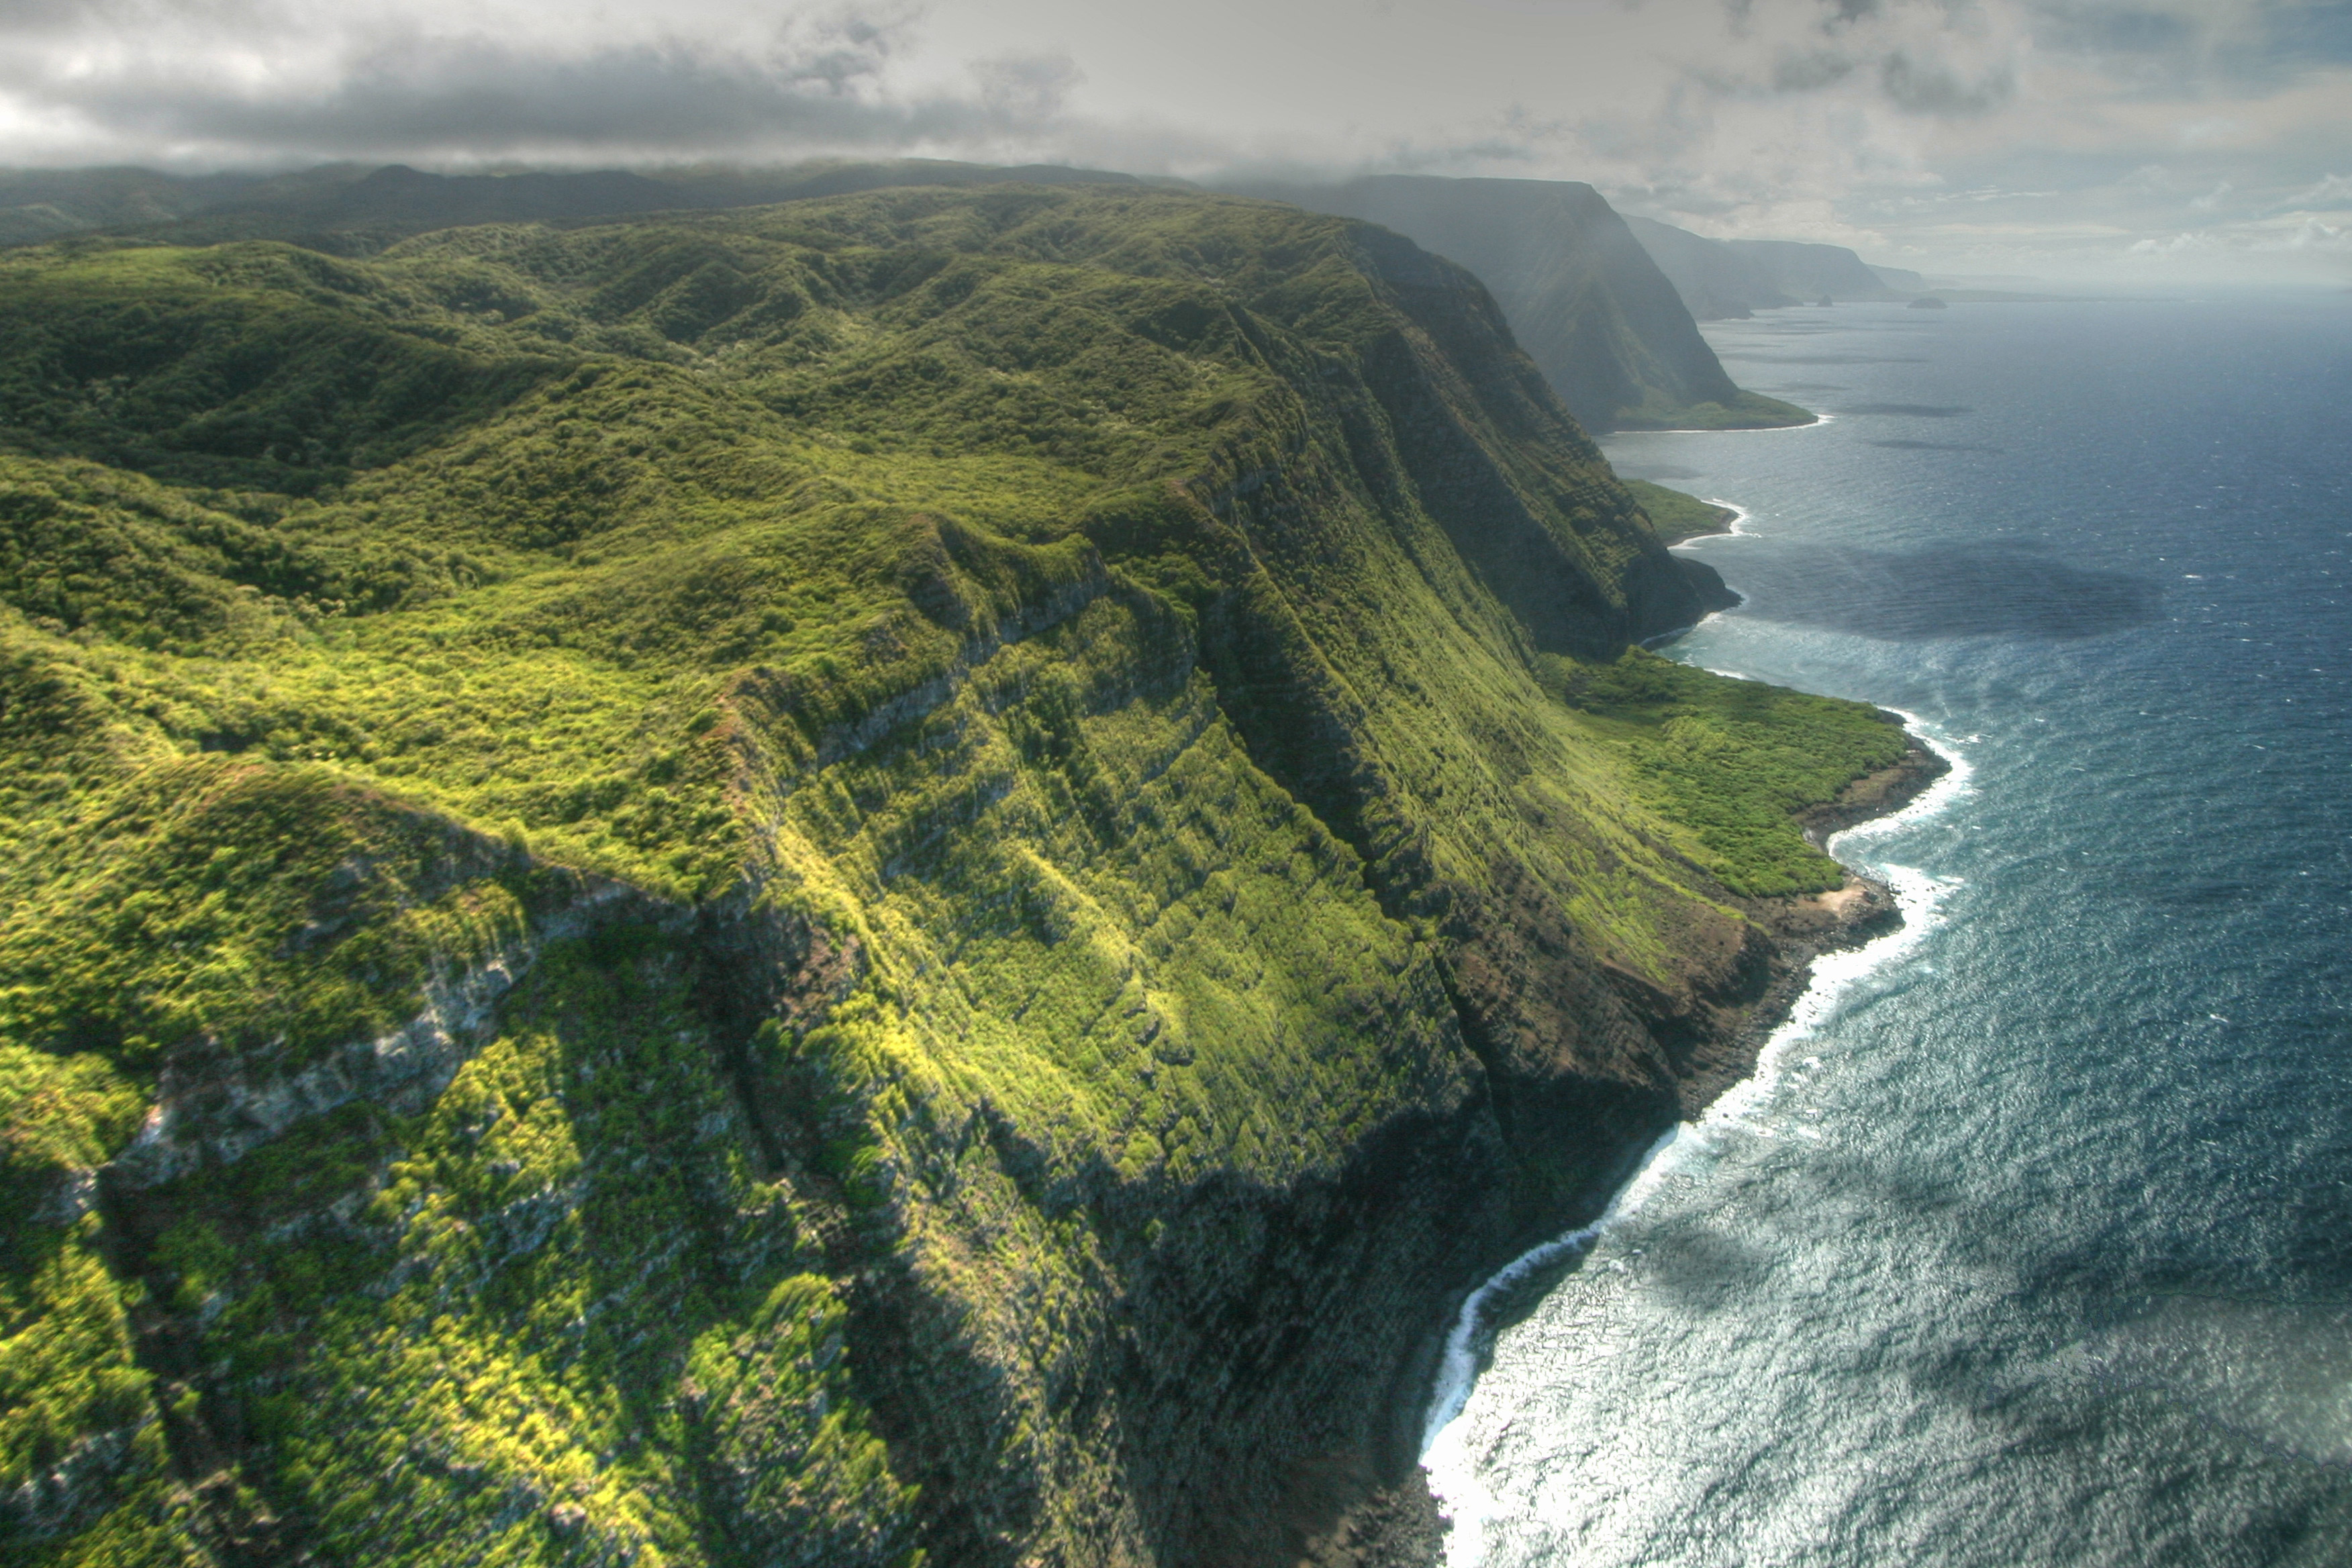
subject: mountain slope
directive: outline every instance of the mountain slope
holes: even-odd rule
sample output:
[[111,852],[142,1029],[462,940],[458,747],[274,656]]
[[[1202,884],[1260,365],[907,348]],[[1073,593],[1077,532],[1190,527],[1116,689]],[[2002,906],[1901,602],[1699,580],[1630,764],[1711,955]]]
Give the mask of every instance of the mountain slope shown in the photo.
[[1462,269],[1365,225],[1183,192],[920,188],[596,227],[492,226],[421,236],[362,263],[276,244],[28,249],[0,261],[0,1199],[8,1205],[0,1416],[0,1538],[24,1562],[1279,1563],[1409,1458],[1416,1359],[1456,1289],[1522,1235],[1559,1223],[1658,1125],[1738,1069],[1740,1030],[1823,930],[1801,895],[1842,881],[1791,815],[1904,758],[1904,736],[1868,709],[1710,677],[1627,648],[1696,615],[1697,594]]
[[1470,268],[1492,291],[1516,338],[1579,421],[1588,428],[1749,427],[1806,423],[1802,409],[1736,388],[1697,331],[1675,290],[1606,201],[1589,185],[1568,182],[1378,175],[1333,187],[1252,187],[1250,193],[1381,224]]
[[1747,318],[1755,310],[1795,305],[1801,301],[1783,289],[1772,271],[1763,263],[1724,244],[1657,221],[1628,215],[1623,221],[1671,283],[1696,321]]

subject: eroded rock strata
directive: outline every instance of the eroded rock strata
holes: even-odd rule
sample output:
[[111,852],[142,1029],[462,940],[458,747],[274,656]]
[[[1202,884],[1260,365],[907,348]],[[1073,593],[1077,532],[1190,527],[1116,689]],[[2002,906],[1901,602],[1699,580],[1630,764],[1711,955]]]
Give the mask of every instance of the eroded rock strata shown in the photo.
[[[1705,605],[1466,272],[1368,225],[1186,192],[1016,187],[896,191],[700,216],[445,230],[357,262],[282,244],[65,246],[0,265],[0,1198],[9,1206],[0,1535],[26,1562],[1258,1564],[1371,1559],[1354,1509],[1406,1476],[1431,1334],[1483,1270],[1588,1205],[1649,1132],[1717,1091],[1814,945],[1850,928],[1802,901],[1845,884],[1796,815],[1900,763],[1906,740],[1869,709],[1712,677],[1638,651]],[[1429,1510],[1407,1494],[1379,1504],[1391,1539],[1424,1540]]]

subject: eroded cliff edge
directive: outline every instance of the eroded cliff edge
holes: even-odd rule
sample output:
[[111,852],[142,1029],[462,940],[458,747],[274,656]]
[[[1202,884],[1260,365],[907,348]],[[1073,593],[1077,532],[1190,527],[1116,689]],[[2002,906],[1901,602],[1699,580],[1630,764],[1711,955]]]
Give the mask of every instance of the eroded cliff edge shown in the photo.
[[29,1560],[967,1563],[1283,1563],[1404,1468],[1421,1344],[1478,1272],[1590,1198],[1637,1140],[1710,1091],[1791,971],[1793,902],[1843,881],[1795,815],[1900,762],[1905,738],[1867,709],[1706,676],[1633,647],[1696,617],[1703,600],[1465,273],[1377,228],[1262,204],[1169,191],[909,190],[698,217],[446,231],[357,264],[285,246],[58,247],[8,259],[5,314],[6,921],[0,931],[9,1347],[0,1528]]

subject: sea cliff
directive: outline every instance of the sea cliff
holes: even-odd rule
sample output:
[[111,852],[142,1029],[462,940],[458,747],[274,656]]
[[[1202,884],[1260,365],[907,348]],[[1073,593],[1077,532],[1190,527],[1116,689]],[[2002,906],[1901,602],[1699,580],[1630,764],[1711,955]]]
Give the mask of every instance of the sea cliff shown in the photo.
[[1288,1563],[1323,1546],[1410,1470],[1430,1335],[1482,1270],[1588,1206],[1647,1134],[1717,1092],[1814,946],[1852,928],[1816,897],[1846,885],[1801,816],[1908,765],[1903,732],[1868,708],[1710,676],[1639,651],[1707,605],[1466,271],[1377,227],[1264,203],[1150,189],[907,189],[703,216],[439,230],[360,261],[287,244],[63,243],[0,260],[0,1195],[9,1206],[0,1537],[24,1561]]
[[1585,429],[1758,428],[1809,424],[1816,416],[1792,405],[1737,387],[1697,330],[1692,307],[1630,226],[1592,186],[1578,182],[1387,175],[1332,185],[1252,185],[1245,192],[1381,224],[1471,269],[1491,290],[1518,342]]

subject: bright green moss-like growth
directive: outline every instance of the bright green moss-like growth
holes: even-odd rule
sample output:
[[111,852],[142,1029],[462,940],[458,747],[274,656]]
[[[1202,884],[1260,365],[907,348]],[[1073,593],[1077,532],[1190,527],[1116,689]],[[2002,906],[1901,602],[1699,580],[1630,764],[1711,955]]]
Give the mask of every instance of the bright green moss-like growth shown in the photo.
[[1899,763],[1910,743],[1902,730],[1864,707],[1750,681],[1728,680],[1636,649],[1609,666],[1555,665],[1554,679],[1565,702],[1592,718],[1594,731],[1626,750],[1642,790],[1665,817],[1688,829],[1698,842],[1702,860],[1729,889],[1750,896],[1790,895],[1834,888],[1844,880],[1843,868],[1805,842],[1791,819],[1806,806],[1828,800],[1853,779]]
[[1541,1118],[1503,1126],[1500,1100],[1584,1084],[1662,1105],[1677,1070],[1652,1022],[1695,1031],[1737,1015],[1748,898],[1834,884],[1790,818],[1903,751],[1868,709],[1721,679],[1624,648],[1696,613],[1652,521],[1551,397],[1467,276],[1386,233],[1272,205],[1160,190],[887,192],[595,227],[509,226],[420,236],[363,263],[269,244],[26,250],[0,265],[0,1192],[10,1215],[0,1359],[0,1542],[37,1562],[315,1555],[320,1562],[743,1563],[1149,1560],[1275,1518],[1307,1457],[1369,1452],[1377,1404],[1454,1279],[1570,1194],[1526,1173],[1604,1169],[1609,1147],[1539,1148]]

